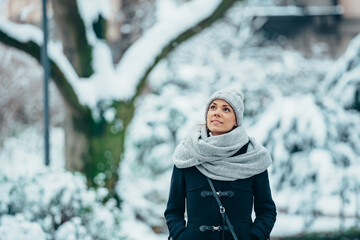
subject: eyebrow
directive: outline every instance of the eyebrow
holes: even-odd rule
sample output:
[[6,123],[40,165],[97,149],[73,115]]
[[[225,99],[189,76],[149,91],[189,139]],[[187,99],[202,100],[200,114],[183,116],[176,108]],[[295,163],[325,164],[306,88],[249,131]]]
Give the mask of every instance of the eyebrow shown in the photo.
[[[227,106],[231,106],[227,104],[225,104],[221,106],[224,106],[222,107]],[[218,105],[214,102],[210,103],[213,104]]]

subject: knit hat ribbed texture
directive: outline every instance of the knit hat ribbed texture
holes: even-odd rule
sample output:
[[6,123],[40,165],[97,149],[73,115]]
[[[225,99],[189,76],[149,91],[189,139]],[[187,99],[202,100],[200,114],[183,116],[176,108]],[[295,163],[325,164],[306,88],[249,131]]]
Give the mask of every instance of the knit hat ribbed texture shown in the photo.
[[241,126],[242,125],[244,109],[244,102],[243,104],[244,95],[240,90],[236,89],[223,89],[216,92],[211,95],[208,101],[206,110],[205,115],[205,120],[207,117],[207,113],[209,109],[210,104],[216,99],[220,99],[224,100],[230,104],[235,113],[236,118],[237,126]]

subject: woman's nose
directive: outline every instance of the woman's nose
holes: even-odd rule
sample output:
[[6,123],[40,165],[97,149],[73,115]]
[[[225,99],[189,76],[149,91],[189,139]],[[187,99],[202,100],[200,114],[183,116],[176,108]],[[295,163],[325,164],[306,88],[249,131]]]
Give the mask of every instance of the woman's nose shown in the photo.
[[220,116],[220,113],[217,109],[214,113],[214,116]]

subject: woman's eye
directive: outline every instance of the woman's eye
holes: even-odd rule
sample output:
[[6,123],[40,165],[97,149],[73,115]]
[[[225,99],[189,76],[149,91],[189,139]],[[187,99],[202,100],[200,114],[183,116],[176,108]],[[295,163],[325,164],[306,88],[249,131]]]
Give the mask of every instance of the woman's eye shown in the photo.
[[227,112],[230,112],[230,109],[228,108],[223,109]]
[[211,108],[209,109],[215,109],[215,106],[213,105],[209,107]]

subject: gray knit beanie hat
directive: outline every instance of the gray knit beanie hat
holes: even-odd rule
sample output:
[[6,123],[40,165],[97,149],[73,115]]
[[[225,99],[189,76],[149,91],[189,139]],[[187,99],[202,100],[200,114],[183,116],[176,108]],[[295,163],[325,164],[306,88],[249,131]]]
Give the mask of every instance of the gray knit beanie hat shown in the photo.
[[244,102],[243,104],[244,95],[240,90],[236,89],[224,89],[216,92],[211,95],[208,101],[206,110],[205,115],[205,120],[207,117],[207,113],[209,109],[210,104],[216,99],[220,99],[224,100],[230,104],[235,113],[236,118],[237,126],[241,126],[242,125],[244,109]]

